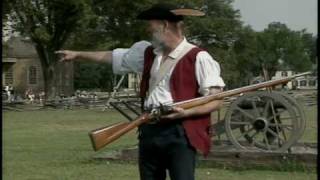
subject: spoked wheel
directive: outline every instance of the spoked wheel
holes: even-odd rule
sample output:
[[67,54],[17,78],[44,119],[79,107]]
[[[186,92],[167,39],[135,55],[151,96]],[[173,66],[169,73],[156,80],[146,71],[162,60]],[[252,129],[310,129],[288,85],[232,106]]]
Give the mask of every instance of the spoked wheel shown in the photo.
[[302,123],[299,119],[297,111],[292,106],[288,99],[282,95],[274,92],[261,91],[261,92],[248,93],[240,97],[235,101],[233,102],[225,116],[225,129],[229,140],[239,149],[252,150],[283,152],[287,150],[298,140],[297,132],[301,132]]
[[[282,96],[287,100],[294,110],[296,114],[298,121],[298,131],[296,133],[297,136],[295,137],[299,140],[301,138],[305,130],[306,126],[306,117],[305,113],[303,109],[294,98],[282,92],[275,92],[278,94]],[[274,91],[273,93],[275,93]]]

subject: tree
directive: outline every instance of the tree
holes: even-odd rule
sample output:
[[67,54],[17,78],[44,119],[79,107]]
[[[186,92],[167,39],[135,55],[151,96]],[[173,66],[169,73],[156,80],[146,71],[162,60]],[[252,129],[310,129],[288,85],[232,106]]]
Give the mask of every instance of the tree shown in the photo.
[[245,26],[236,32],[236,39],[233,44],[228,53],[228,57],[225,62],[225,69],[224,73],[231,77],[226,79],[232,88],[241,86],[248,85],[253,77],[258,75],[261,71],[259,63],[256,59],[257,46],[256,37],[256,32],[249,26]]
[[223,73],[227,75],[225,81],[232,87],[239,87],[248,84],[252,78],[259,75],[263,77],[263,69],[270,79],[277,70],[293,70],[299,72],[310,70],[311,66],[316,60],[316,38],[302,30],[303,31],[294,31],[287,28],[285,24],[275,22],[269,24],[268,28],[261,32],[254,32],[249,26],[245,26],[235,33],[236,38],[223,63],[225,69]]
[[317,41],[318,37],[317,36],[313,36],[311,33],[307,33],[306,30],[303,30],[302,29],[301,34],[304,44],[306,48],[307,54],[308,54],[310,59],[313,64],[317,64]]
[[90,10],[90,5],[88,0],[19,0],[5,0],[5,4],[7,4],[10,10],[10,15],[16,23],[14,29],[24,35],[28,36],[33,42],[42,65],[45,86],[46,98],[52,98],[56,96],[58,92],[58,84],[59,68],[58,57],[53,53],[57,50],[61,49],[75,29],[80,28],[84,28],[93,15]]
[[8,14],[9,14],[11,10],[9,6],[4,6],[5,3],[6,5],[7,0],[5,0],[2,5],[3,5],[2,8],[2,21],[4,22],[8,20]]
[[114,0],[105,1],[103,0],[94,0],[93,7],[94,11],[99,17],[98,23],[100,28],[95,29],[98,31],[99,35],[105,37],[102,39],[106,42],[109,41],[110,46],[109,48],[111,49],[119,47],[130,47],[134,42],[139,41],[143,39],[147,39],[145,32],[144,33],[145,26],[143,22],[136,19],[138,13],[145,9],[153,1],[148,0],[124,1]]
[[194,7],[200,7],[205,12],[206,16],[202,17],[193,17],[187,18],[185,23],[188,37],[190,41],[194,43],[207,50],[213,57],[216,61],[220,63],[222,72],[222,76],[228,88],[234,87],[237,82],[239,82],[238,77],[241,72],[237,70],[237,66],[232,66],[237,62],[236,55],[233,51],[233,47],[238,38],[239,33],[242,29],[242,23],[240,20],[240,15],[238,10],[234,10],[232,6],[232,0],[206,0],[202,5],[198,3],[192,4],[189,6]]
[[275,74],[276,70],[283,69],[288,70],[288,69],[299,72],[309,70],[312,64],[306,45],[303,39],[304,31],[295,31],[291,30],[284,24],[278,22],[274,22],[269,24],[267,29],[262,32],[257,33],[257,60],[262,67],[267,71],[270,77]]
[[90,90],[88,89],[98,88],[103,91],[112,91],[115,82],[114,81],[114,76],[113,74],[111,65],[106,64],[106,65],[97,64],[89,63],[80,63],[75,66],[74,84],[75,88],[79,89],[83,89]]

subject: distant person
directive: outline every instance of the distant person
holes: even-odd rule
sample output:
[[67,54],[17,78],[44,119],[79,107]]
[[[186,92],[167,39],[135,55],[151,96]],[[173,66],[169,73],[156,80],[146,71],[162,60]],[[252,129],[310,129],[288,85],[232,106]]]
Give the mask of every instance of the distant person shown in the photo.
[[35,94],[34,94],[32,89],[28,89],[25,94],[28,100],[31,104],[33,104],[35,99]]
[[39,98],[40,104],[43,104],[44,102],[45,96],[45,92],[43,91],[42,90],[39,94]]
[[7,99],[5,100],[10,101],[11,97],[11,92],[9,90],[10,88],[7,84],[4,89],[5,93],[6,93]]
[[12,85],[10,89],[11,97],[11,101],[15,101],[16,100],[16,96],[15,91],[13,86]]
[[7,97],[7,101],[10,102],[14,101],[14,96],[13,92],[14,94],[13,87],[9,85],[8,85],[4,87],[6,88],[5,89]]

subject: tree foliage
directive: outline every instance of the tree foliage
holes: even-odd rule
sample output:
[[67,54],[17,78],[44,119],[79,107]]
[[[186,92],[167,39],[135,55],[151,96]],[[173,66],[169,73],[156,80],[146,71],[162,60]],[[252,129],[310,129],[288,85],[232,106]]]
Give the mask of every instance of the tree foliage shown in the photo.
[[47,97],[55,97],[59,91],[59,85],[57,79],[59,75],[57,73],[59,68],[58,59],[55,55],[54,52],[62,47],[76,28],[85,28],[91,17],[89,0],[14,0],[7,0],[5,2],[10,10],[10,15],[16,23],[15,24],[14,28],[22,34],[28,36],[34,44],[40,60],[41,62],[45,84],[45,90]]
[[308,35],[303,31],[295,31],[291,30],[284,24],[278,22],[274,22],[269,24],[268,28],[262,32],[257,34],[257,55],[259,63],[266,68],[270,75],[274,75],[277,70],[292,70],[297,72],[306,71],[311,68],[312,62],[308,53],[309,51],[306,42],[302,36]]
[[[232,88],[248,84],[251,78],[260,74],[263,67],[269,72],[270,78],[278,69],[285,68],[300,71],[308,70],[312,63],[316,63],[316,42],[317,38],[303,30],[299,31],[290,30],[286,25],[276,22],[270,24],[264,31],[256,32],[249,26],[243,26],[240,17],[239,11],[232,7],[232,0],[208,0],[204,1],[192,0],[142,0],[128,1],[110,0],[106,1],[102,0],[31,0],[13,1],[6,0],[10,6],[11,14],[18,22],[15,29],[29,36],[35,44],[38,53],[44,68],[49,70],[44,73],[50,87],[50,79],[54,79],[54,70],[58,61],[53,52],[58,49],[65,48],[77,50],[106,50],[121,47],[130,47],[134,42],[149,39],[145,31],[146,23],[136,19],[138,13],[156,3],[161,2],[168,2],[199,9],[207,14],[203,17],[189,17],[185,19],[185,32],[188,40],[207,50],[221,65],[222,75],[228,87]],[[75,84],[76,88],[97,88],[110,89],[113,84],[112,70],[110,66],[100,66],[92,64],[76,64]]]
[[259,63],[256,59],[257,51],[256,36],[256,32],[252,30],[251,26],[245,26],[235,33],[236,38],[232,46],[228,51],[222,64],[224,68],[225,80],[229,88],[233,88],[245,85],[247,85],[253,77],[261,72],[261,68],[256,68],[259,67]]
[[80,63],[82,64],[77,64],[75,67],[75,71],[74,80],[75,84],[74,85],[76,89],[83,89],[87,90],[95,88],[100,90],[103,91],[110,91],[114,90],[112,89],[114,85],[114,76],[112,71],[110,65],[105,65],[89,63]]

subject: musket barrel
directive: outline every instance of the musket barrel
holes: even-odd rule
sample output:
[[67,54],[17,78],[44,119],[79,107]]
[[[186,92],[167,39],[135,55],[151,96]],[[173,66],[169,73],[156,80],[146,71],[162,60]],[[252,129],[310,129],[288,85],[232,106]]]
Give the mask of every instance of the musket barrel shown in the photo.
[[176,107],[180,107],[186,109],[205,104],[211,101],[221,99],[232,96],[240,94],[245,92],[254,91],[263,88],[275,86],[277,85],[286,83],[298,77],[308,75],[313,73],[311,72],[303,72],[305,73],[296,74],[296,75],[280,79],[272,80],[256,84],[246,86],[238,88],[207,96],[203,97],[201,97],[189,100],[176,103],[175,103],[171,106]]

